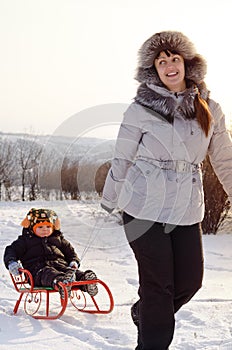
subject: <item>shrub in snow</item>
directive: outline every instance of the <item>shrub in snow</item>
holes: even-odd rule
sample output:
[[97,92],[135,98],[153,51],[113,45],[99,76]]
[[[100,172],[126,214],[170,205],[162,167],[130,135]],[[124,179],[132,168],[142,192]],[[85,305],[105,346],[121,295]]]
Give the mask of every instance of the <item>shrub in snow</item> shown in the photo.
[[228,212],[229,212],[230,206],[227,195],[224,190],[215,173],[213,169],[208,156],[203,163],[203,182],[205,197],[205,215],[202,224],[202,229],[204,234],[216,234],[219,228],[227,216]]

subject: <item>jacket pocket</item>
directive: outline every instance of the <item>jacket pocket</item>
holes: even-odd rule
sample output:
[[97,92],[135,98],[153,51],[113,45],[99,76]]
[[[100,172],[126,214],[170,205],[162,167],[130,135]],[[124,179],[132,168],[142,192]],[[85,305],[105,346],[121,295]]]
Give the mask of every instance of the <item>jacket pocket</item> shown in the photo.
[[149,179],[152,174],[154,170],[154,165],[148,163],[143,161],[138,161],[129,168],[120,196],[119,203],[124,207],[130,204],[134,207],[142,207],[146,201],[147,196],[149,191],[148,189],[149,185]]
[[146,198],[149,191],[149,187],[151,186],[151,178],[153,177],[154,169],[157,168],[155,165],[147,162],[138,160],[135,165],[137,169],[137,175],[134,181],[133,186],[133,191],[138,194],[139,194],[141,200]]
[[145,178],[149,177],[153,173],[155,168],[158,168],[153,164],[142,160],[138,160],[135,165],[140,172]]
[[138,165],[134,164],[129,168],[125,181],[127,182],[131,185],[133,185],[136,180],[140,174],[140,169],[136,166]]

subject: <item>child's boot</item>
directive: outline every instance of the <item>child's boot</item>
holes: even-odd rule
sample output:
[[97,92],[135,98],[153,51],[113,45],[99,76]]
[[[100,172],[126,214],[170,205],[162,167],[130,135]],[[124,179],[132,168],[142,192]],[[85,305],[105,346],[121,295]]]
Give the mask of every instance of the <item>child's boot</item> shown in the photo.
[[[61,282],[66,285],[67,284],[75,281],[76,280],[75,271],[71,269],[70,269],[63,275],[57,276],[57,277],[53,282],[54,286],[58,287],[58,289],[62,299],[64,299],[64,291],[62,287],[57,283],[60,282]],[[66,288],[68,293],[68,297],[70,297],[71,293],[71,286],[67,286]]]
[[[98,288],[96,284],[97,283],[92,283],[94,284],[87,284],[83,286],[83,290],[89,294],[91,296],[95,296],[98,292]],[[95,273],[91,270],[87,270],[86,272],[85,270],[83,277],[82,276],[81,280],[93,280],[97,279],[97,277]]]

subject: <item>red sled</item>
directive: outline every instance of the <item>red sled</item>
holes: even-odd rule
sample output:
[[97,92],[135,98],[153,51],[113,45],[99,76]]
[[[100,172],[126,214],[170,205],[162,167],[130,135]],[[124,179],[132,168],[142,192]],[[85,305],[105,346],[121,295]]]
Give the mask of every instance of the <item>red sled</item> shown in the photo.
[[[36,319],[45,319],[52,320],[60,318],[64,313],[67,307],[69,301],[72,306],[77,310],[81,312],[93,314],[108,314],[114,309],[114,302],[112,294],[106,283],[99,279],[82,281],[76,281],[65,285],[61,282],[58,283],[63,290],[63,297],[61,298],[58,289],[54,289],[50,287],[40,287],[34,286],[34,281],[30,272],[25,269],[19,269],[21,274],[17,276],[10,275],[16,290],[19,294],[19,297],[12,312],[16,315],[21,302],[24,296],[24,310],[26,314],[31,316]],[[96,296],[91,296],[87,293],[82,291],[80,287],[87,284],[91,284],[96,283],[98,287],[98,292]],[[67,286],[71,286],[71,292],[70,296],[68,295]]]

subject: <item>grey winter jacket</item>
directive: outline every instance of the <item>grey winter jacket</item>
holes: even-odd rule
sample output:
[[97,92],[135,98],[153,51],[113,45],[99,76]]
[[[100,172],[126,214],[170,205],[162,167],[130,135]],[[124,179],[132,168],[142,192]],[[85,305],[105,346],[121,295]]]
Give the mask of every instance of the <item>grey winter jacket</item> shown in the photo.
[[195,118],[187,118],[178,106],[183,104],[183,93],[176,94],[160,87],[150,86],[174,102],[175,115],[172,124],[158,113],[135,102],[131,104],[125,113],[119,132],[116,144],[114,158],[105,183],[101,204],[112,209],[118,207],[136,218],[177,225],[190,225],[202,221],[204,214],[204,199],[201,164],[208,152],[214,169],[228,196],[232,198],[232,144],[230,136],[225,124],[225,117],[219,105],[214,100],[209,100],[209,105],[213,120],[208,136],[205,135]]

